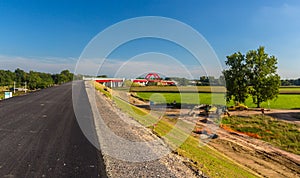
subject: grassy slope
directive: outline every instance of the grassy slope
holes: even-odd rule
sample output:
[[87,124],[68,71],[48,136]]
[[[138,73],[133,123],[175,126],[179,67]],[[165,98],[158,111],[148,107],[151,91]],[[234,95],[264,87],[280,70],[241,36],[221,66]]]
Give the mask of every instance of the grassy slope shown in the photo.
[[[161,137],[164,137],[165,140],[170,146],[178,144],[178,138],[187,136],[188,138],[180,147],[175,150],[180,155],[188,158],[194,162],[192,166],[203,171],[211,177],[256,177],[251,173],[244,168],[217,151],[207,146],[200,146],[199,139],[194,137],[185,135],[181,130],[175,128],[175,134],[166,136],[174,127],[175,122],[172,122],[164,118],[157,122],[157,118],[151,115],[148,115],[148,113],[141,109],[131,105],[124,101],[118,98],[113,97],[114,102],[116,103],[119,108],[128,114],[142,124],[148,126],[152,123],[157,123],[150,126],[150,127],[155,134]],[[96,88],[102,92],[104,92],[107,96],[111,96],[104,91],[102,86],[101,87],[96,84]]]
[[[194,162],[194,166],[201,170],[206,174],[212,177],[255,177],[255,176],[238,165],[217,151],[207,146],[200,146],[198,138],[193,137],[189,136],[187,140],[178,148],[177,147],[176,152],[180,155],[188,158]],[[138,116],[142,113],[147,114],[140,109],[125,102],[115,97],[114,100],[118,106],[120,108],[131,116],[139,122],[144,125],[148,125],[150,121],[145,118],[147,117],[136,117],[138,112]],[[154,126],[150,127],[154,133],[161,137],[165,136],[173,127],[173,123],[168,122],[166,119],[162,119]],[[180,135],[175,135],[167,137],[163,137],[167,143],[176,145],[177,137],[180,137]],[[157,119],[151,116],[147,115],[147,116],[152,122]]]
[[257,115],[258,116],[244,117],[224,117],[221,122],[228,127],[236,131],[247,133],[252,133],[258,135],[259,138],[272,144],[284,150],[300,155],[300,133],[299,129],[297,125],[284,122],[267,116]]
[[[165,102],[170,103],[174,101],[174,100],[178,103],[180,103],[182,99],[184,102],[182,103],[197,104],[199,103],[204,104],[210,104],[211,102],[212,95],[209,93],[176,93],[157,93],[153,95],[155,93],[149,92],[137,92],[137,96],[143,99],[149,100],[151,98],[152,101],[160,103]],[[300,108],[300,94],[280,94],[277,99],[270,101],[270,108],[274,109],[293,109]],[[224,98],[224,94],[215,94],[213,95],[216,100],[216,102],[212,102],[215,104],[223,104],[225,103]],[[252,102],[252,98],[250,96],[246,101],[246,106],[253,108],[257,106]],[[269,107],[267,102],[263,102],[260,107],[268,108],[269,108]],[[231,102],[227,106],[234,105],[234,104],[235,103]]]

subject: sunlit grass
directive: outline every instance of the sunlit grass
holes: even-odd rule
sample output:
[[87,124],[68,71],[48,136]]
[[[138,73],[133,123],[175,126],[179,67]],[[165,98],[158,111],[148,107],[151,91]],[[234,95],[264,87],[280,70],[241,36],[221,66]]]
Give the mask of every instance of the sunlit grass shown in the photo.
[[258,135],[258,139],[259,138],[272,144],[282,149],[296,154],[300,154],[300,135],[299,126],[272,118],[272,117],[260,115],[248,117],[239,117],[235,116],[229,117],[224,117],[222,120],[222,124],[223,124],[238,132],[251,133]]
[[[149,100],[150,98],[155,102],[160,103],[164,102],[171,103],[174,101],[178,102],[176,103],[181,103],[183,101],[182,103],[188,104],[225,104],[224,94],[218,93],[214,94],[208,93],[167,93],[145,92],[137,92],[136,95],[142,99],[145,100]],[[278,109],[300,109],[300,94],[279,94],[277,99],[272,100],[268,102],[265,102],[261,103],[261,107],[265,108]],[[249,97],[246,101],[245,103],[248,107],[253,108],[257,107],[256,106],[253,102],[251,97]],[[231,106],[235,104],[232,100],[231,102],[227,104],[227,106]],[[156,94],[156,96],[163,96],[164,100],[162,100],[162,97],[156,97],[151,95]],[[214,99],[212,102],[212,98]]]

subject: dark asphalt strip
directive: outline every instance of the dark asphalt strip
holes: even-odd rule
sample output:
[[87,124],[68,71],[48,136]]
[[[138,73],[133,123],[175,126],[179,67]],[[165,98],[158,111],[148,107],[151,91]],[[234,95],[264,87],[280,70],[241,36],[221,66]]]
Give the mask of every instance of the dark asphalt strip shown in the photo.
[[[0,177],[106,177],[105,167],[101,153],[94,147],[84,135],[79,126],[74,113],[72,102],[72,84],[68,83],[63,85],[46,89],[23,96],[0,101]],[[96,134],[91,112],[87,124],[92,131],[91,133]],[[77,82],[78,87],[82,87],[79,97],[86,97],[83,82]],[[96,135],[91,138],[96,139]]]

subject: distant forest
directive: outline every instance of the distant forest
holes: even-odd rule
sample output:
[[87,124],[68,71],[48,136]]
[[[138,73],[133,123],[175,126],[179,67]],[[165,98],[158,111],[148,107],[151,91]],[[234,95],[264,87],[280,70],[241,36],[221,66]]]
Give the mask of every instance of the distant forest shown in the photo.
[[289,86],[293,85],[296,86],[300,86],[300,78],[298,79],[289,79],[281,80],[281,85],[284,86]]
[[32,71],[26,72],[18,68],[14,71],[15,72],[8,70],[0,70],[0,86],[7,86],[12,87],[15,81],[16,87],[21,87],[25,86],[25,82],[26,84],[28,89],[32,90],[37,89],[41,89],[46,88],[52,86],[56,84],[60,84],[68,82],[73,80],[73,73],[72,73],[68,70],[63,70],[61,73],[57,74],[53,74],[40,72]]
[[[210,85],[215,86],[224,85],[224,81],[225,81],[224,77],[222,76],[218,78],[214,78],[213,76],[208,77],[204,76],[202,76],[201,75],[200,80],[195,80],[197,83],[197,85],[202,85],[206,86]],[[300,86],[300,78],[298,79],[282,79],[281,82],[281,86]]]
[[[222,76],[218,78],[216,78],[212,76],[206,77],[208,76],[201,76],[199,80],[192,80],[195,82],[194,85],[201,86],[224,86],[225,84],[225,78]],[[300,86],[300,78],[298,79],[282,79],[281,82],[281,86]],[[173,80],[177,82],[178,82],[179,85],[186,85],[191,84],[191,81],[187,79],[183,78],[173,77],[167,77],[166,80]]]

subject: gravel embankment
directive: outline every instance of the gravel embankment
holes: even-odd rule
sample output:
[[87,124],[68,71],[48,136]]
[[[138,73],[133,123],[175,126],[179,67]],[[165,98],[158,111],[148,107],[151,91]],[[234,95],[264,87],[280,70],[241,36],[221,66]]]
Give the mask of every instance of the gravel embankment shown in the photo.
[[[154,155],[154,151],[158,156],[161,149],[163,152],[169,149],[158,137],[151,133],[151,131],[142,126],[134,120],[123,113],[118,109],[114,105],[111,101],[105,98],[102,94],[98,92],[94,95],[94,90],[92,86],[88,86],[90,82],[86,82],[86,88],[93,110],[96,128],[100,142],[101,148],[106,166],[107,175],[110,177],[197,177],[196,173],[189,168],[185,163],[189,161],[171,152],[170,153],[155,160],[151,159],[151,155]],[[130,150],[125,146],[126,140],[133,145],[143,142],[143,143],[148,142],[144,144],[141,149],[138,148]],[[147,143],[158,139],[154,150],[150,143],[148,147]],[[120,139],[120,143],[115,141],[115,137]],[[100,118],[97,112],[97,108],[101,116]],[[107,129],[110,131],[103,131]]]

